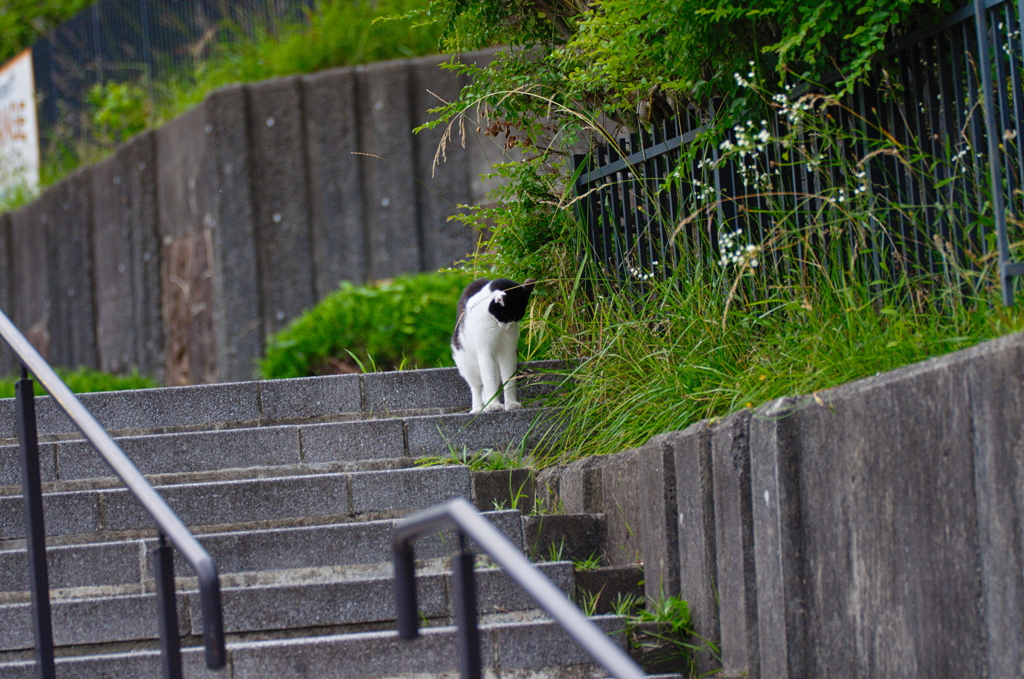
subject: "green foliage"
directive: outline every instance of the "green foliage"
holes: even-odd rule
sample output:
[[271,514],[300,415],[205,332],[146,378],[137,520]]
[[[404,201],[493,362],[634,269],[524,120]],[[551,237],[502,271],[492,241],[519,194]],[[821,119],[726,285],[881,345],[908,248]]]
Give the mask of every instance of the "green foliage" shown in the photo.
[[179,82],[171,84],[167,103],[162,107],[163,117],[172,117],[199,102],[212,89],[235,82],[251,82],[282,76],[319,71],[325,69],[436,53],[440,34],[440,27],[411,30],[411,21],[381,22],[375,20],[381,17],[412,12],[425,7],[428,0],[318,0],[301,22],[275,26],[255,19],[253,27],[243,27],[236,23],[226,25],[210,56],[200,63],[194,74],[188,74]]
[[94,0],[0,0],[0,65],[5,62],[33,44],[37,39],[76,14],[81,10],[93,4]]
[[[546,296],[536,299],[526,335],[542,336],[555,356],[577,359],[569,389],[554,397],[566,424],[562,437],[534,452],[540,466],[636,447],[660,432],[683,429],[696,421],[715,418],[783,396],[806,395],[804,405],[812,405],[819,390],[944,354],[1024,327],[1024,310],[998,306],[999,278],[990,235],[979,234],[975,241],[984,250],[966,253],[970,268],[957,263],[928,221],[929,206],[893,202],[867,182],[860,159],[849,157],[850,140],[859,135],[871,135],[870,155],[885,154],[924,179],[942,166],[947,177],[971,172],[951,147],[948,158],[933,158],[881,131],[847,130],[837,124],[841,98],[808,95],[796,102],[782,95],[772,101],[792,120],[794,132],[778,140],[752,122],[734,143],[720,144],[713,134],[693,145],[696,158],[714,144],[720,163],[741,163],[748,181],[772,181],[773,173],[798,169],[814,193],[796,197],[807,219],[793,220],[793,195],[776,204],[768,191],[761,208],[750,204],[744,209],[766,212],[776,226],[760,242],[750,242],[736,223],[718,224],[723,262],[700,254],[714,251],[709,242],[680,241],[681,259],[666,280],[643,280],[643,271],[631,285],[611,284],[598,265],[577,256],[586,249],[586,228],[577,222],[561,230],[566,239],[552,242],[546,271]],[[888,270],[886,281],[873,280],[872,249],[876,231],[883,235],[888,223],[902,224],[906,234],[924,234],[912,247],[929,250],[946,268],[935,276]],[[693,184],[681,220],[716,226],[721,197]],[[1024,253],[1024,228],[1011,224],[1011,249]],[[938,196],[958,215],[959,194],[948,189]],[[770,160],[757,146],[775,142],[782,150]],[[956,226],[963,230],[984,228],[985,215]],[[972,185],[987,187],[986,177],[976,177]],[[690,182],[688,173],[680,172],[674,181]],[[514,238],[517,223],[504,226]],[[693,157],[679,167],[694,167]],[[552,195],[562,189],[552,180]]]
[[[438,25],[412,29],[411,20],[380,22],[375,20],[388,15],[412,13],[427,6],[428,0],[318,0],[301,20],[271,22],[258,15],[222,24],[208,55],[199,60],[193,73],[179,73],[161,82],[106,83],[94,86],[88,95],[91,127],[84,140],[70,137],[58,130],[44,143],[41,187],[55,183],[82,164],[98,161],[132,135],[162,124],[197,105],[212,90],[232,83],[250,82],[332,68],[437,53],[441,29]],[[65,4],[75,12],[61,13],[49,9],[39,14],[37,24],[51,28],[93,1],[75,0]],[[24,17],[30,13],[25,0],[0,0],[0,9],[5,1],[22,8]],[[15,35],[3,29],[12,17],[0,12],[0,36]],[[58,6],[66,3],[48,2],[43,7]]]
[[[481,128],[508,148],[521,149],[524,160],[494,168],[503,185],[493,196],[498,205],[469,211],[462,219],[494,228],[488,251],[502,269],[541,280],[563,274],[557,257],[577,258],[577,252],[555,252],[571,229],[567,186],[574,171],[569,154],[593,143],[610,141],[621,125],[633,130],[692,106],[706,108],[709,97],[723,98],[720,109],[734,114],[764,111],[767,103],[742,86],[743,81],[772,75],[773,89],[781,89],[784,80],[814,80],[842,65],[849,84],[861,77],[886,40],[919,25],[926,24],[952,8],[951,0],[828,0],[810,4],[793,0],[738,4],[729,0],[602,0],[590,2],[539,2],[532,0],[434,0],[419,14],[425,23],[443,26],[441,43],[445,51],[456,53],[498,43],[510,45],[485,67],[463,64],[455,56],[449,67],[471,78],[458,100],[437,108],[434,125],[462,126],[475,117]],[[732,125],[727,115],[718,122]]]
[[710,97],[739,97],[734,74],[777,72],[813,80],[841,66],[852,80],[865,74],[872,56],[905,28],[928,23],[953,9],[951,0],[824,0],[811,4],[797,0],[777,0],[746,3],[722,0],[599,0],[588,2],[540,2],[533,0],[433,0],[422,14],[427,21],[443,25],[442,45],[446,51],[456,53],[499,42],[513,46],[477,76],[462,101],[475,106],[482,94],[495,120],[535,123],[535,117],[521,114],[545,109],[545,105],[532,97],[551,100],[591,119],[600,112],[622,122],[664,117],[690,103],[702,104]]
[[624,596],[620,595],[614,606],[616,614],[624,617],[626,622],[626,638],[631,648],[639,650],[642,657],[663,668],[667,665],[677,670],[684,676],[693,676],[696,669],[694,651],[709,651],[713,657],[718,657],[718,652],[714,645],[703,640],[693,633],[690,610],[687,602],[679,597],[662,595],[657,601],[648,601],[644,607],[641,601],[630,595]]
[[573,566],[575,570],[594,570],[603,566],[601,556],[596,553],[592,553],[589,557],[583,560],[573,560]]
[[454,328],[457,302],[462,290],[472,279],[467,274],[450,272],[402,276],[368,285],[354,285],[345,281],[341,287],[269,340],[266,356],[261,363],[261,371],[264,378],[280,378],[358,371],[370,366],[383,370],[453,366],[449,341]]
[[91,113],[91,122],[99,139],[109,146],[115,146],[147,128],[152,117],[152,102],[147,89],[138,84],[110,82],[97,83],[88,91],[87,100]]
[[[60,378],[64,381],[72,392],[77,393],[113,391],[156,388],[157,384],[150,378],[142,376],[135,372],[128,376],[117,376],[82,367],[74,371],[58,367],[55,370]],[[0,398],[12,398],[15,394],[15,383],[18,377],[10,377],[0,380]],[[46,394],[37,380],[33,380],[36,395]]]

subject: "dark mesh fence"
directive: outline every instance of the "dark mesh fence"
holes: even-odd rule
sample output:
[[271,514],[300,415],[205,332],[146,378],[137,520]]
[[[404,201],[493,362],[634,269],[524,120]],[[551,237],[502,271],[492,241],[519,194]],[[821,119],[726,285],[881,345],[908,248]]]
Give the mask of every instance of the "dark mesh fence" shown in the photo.
[[[803,246],[857,268],[868,281],[924,276],[939,281],[999,279],[1005,304],[1013,301],[1012,277],[1024,275],[1024,264],[1012,246],[1024,240],[1024,148],[1017,134],[1024,122],[1024,44],[1022,40],[1022,5],[1004,0],[979,0],[933,26],[905,38],[882,53],[870,78],[850,94],[822,103],[829,86],[776,95],[777,104],[764,120],[741,121],[688,158],[683,154],[709,127],[714,107],[695,111],[575,159],[583,164],[576,187],[589,236],[590,254],[611,280],[630,287],[667,275],[676,267],[726,267],[760,254],[758,265],[782,278],[797,276],[809,257],[799,251]],[[780,258],[782,232],[804,236]]]
[[50,139],[58,130],[63,138],[81,134],[88,111],[86,105],[88,91],[95,83],[124,82],[151,84],[179,74],[193,72],[198,60],[206,55],[215,43],[237,33],[223,30],[228,26],[249,34],[259,27],[274,27],[284,20],[298,19],[314,0],[101,0],[60,26],[33,46],[33,56],[37,94],[40,100],[39,122],[42,139]]

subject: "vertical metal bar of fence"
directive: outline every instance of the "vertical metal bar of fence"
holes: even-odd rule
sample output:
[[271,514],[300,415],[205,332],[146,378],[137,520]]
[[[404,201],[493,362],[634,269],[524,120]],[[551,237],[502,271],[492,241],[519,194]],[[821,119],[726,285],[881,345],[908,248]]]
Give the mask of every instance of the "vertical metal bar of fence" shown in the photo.
[[93,43],[93,53],[95,76],[99,84],[104,83],[104,68],[102,50],[102,39],[100,31],[100,3],[96,3],[90,8],[91,14],[91,24]]
[[1006,188],[1007,206],[1007,229],[1012,221],[1020,218],[1020,212],[1017,208],[1024,185],[1020,172],[1024,163],[1019,132],[1022,115],[1021,73],[1018,67],[1017,48],[1014,37],[1020,35],[1020,27],[1014,15],[1012,4],[1007,3],[998,9],[1002,12],[1001,28],[998,32],[1000,39],[999,49],[994,52],[999,65],[1000,105],[1002,124],[1002,133],[1003,169],[1007,184]]
[[1008,271],[1009,259],[1009,247],[1006,223],[1005,205],[1002,187],[1002,171],[992,78],[989,49],[989,29],[987,13],[982,0],[974,0],[974,4],[978,49],[978,60],[981,73],[984,121],[986,130],[989,159],[990,182],[992,193],[991,200],[998,244],[999,270],[1003,302],[1007,307],[1013,303],[1013,288],[1011,276]]
[[[611,185],[614,180],[613,176],[598,180],[600,187],[594,194],[595,214],[600,221],[600,241],[603,251],[601,263],[606,266],[610,266],[612,275],[618,277],[618,268],[615,247],[614,234],[618,224],[611,193]],[[609,153],[609,147],[603,146],[598,150],[598,165],[602,166],[612,160]]]
[[[1024,86],[1021,60],[1024,59],[1024,14],[1024,0],[1020,1],[1018,14],[1014,16],[1011,3],[1006,5],[1006,18],[1008,26],[1008,48],[1009,80],[1012,85],[1013,98],[1014,124],[1013,129],[1016,135],[1012,140],[1017,151],[1016,158],[1016,171],[1018,183],[1024,187],[1024,179],[1021,175],[1024,170],[1024,139],[1020,128],[1024,122]],[[1016,201],[1011,203],[1011,214],[1015,214],[1019,220],[1021,216],[1021,210],[1012,207],[1022,203],[1019,197]]]
[[[626,266],[626,256],[627,248],[626,239],[625,216],[628,211],[621,196],[620,172],[609,175],[607,178],[609,209],[608,227],[610,231],[610,239],[612,243],[613,258],[612,262],[615,274],[620,283],[628,281]],[[622,157],[618,144],[608,146],[616,152],[608,157],[610,163]]]
[[33,382],[29,377],[26,369],[21,367],[21,378],[16,384],[16,415],[22,471],[22,490],[33,617],[33,632],[35,645],[36,679],[55,679],[54,649],[48,571],[46,552],[43,502],[40,475],[40,465],[35,410]]
[[654,268],[654,262],[658,260],[655,250],[656,246],[658,214],[655,198],[657,191],[658,175],[654,160],[646,156],[647,149],[653,146],[653,138],[642,129],[638,135],[638,145],[633,145],[633,152],[641,154],[642,159],[637,165],[637,170],[634,174],[634,188],[638,192],[637,199],[638,213],[642,214],[642,228],[638,230],[640,258],[643,262],[641,268],[645,274],[651,275]]
[[941,199],[941,189],[937,186],[945,177],[946,169],[942,161],[944,154],[944,145],[942,141],[942,127],[941,108],[946,104],[942,99],[942,74],[939,68],[939,55],[941,48],[940,36],[933,36],[927,43],[930,60],[928,66],[928,93],[924,100],[928,103],[925,122],[928,134],[928,156],[925,169],[931,168],[929,175],[930,220],[926,222],[932,230],[932,246],[938,273],[948,282],[950,273],[943,243],[946,239],[946,216]]
[[947,283],[952,283],[954,273],[950,265],[950,257],[954,268],[959,266],[955,253],[959,252],[958,248],[950,247],[954,239],[953,232],[953,194],[956,178],[952,173],[956,171],[947,164],[955,146],[949,140],[955,140],[958,132],[952,122],[955,107],[958,105],[950,81],[950,71],[944,50],[946,35],[940,34],[935,37],[936,82],[938,106],[933,107],[932,126],[937,139],[933,147],[935,159],[936,186],[949,188],[936,188],[937,209],[939,217],[937,234],[941,241],[940,245],[945,264],[943,274]]
[[1009,77],[1007,70],[1006,57],[1009,53],[1009,41],[1005,34],[1008,29],[1006,22],[1006,5],[993,11],[1003,11],[1004,20],[999,22],[990,21],[992,40],[991,50],[995,67],[995,94],[994,107],[998,109],[998,123],[997,144],[1000,151],[1000,160],[1002,171],[1002,178],[1005,182],[1004,196],[1009,199],[1009,204],[1012,205],[1012,198],[1015,194],[1017,186],[1016,178],[1011,170],[1012,164],[1008,147],[1009,139],[1004,133],[1012,128],[1011,115],[1012,104],[1009,89]]
[[[623,251],[622,255],[625,280],[632,284],[633,280],[631,274],[643,265],[637,257],[639,253],[638,242],[639,227],[636,208],[638,204],[634,183],[635,179],[633,169],[627,165],[619,174],[620,197],[622,212]],[[632,145],[628,139],[622,137],[619,141],[619,158],[628,158],[631,154],[630,150]]]
[[156,95],[155,86],[156,74],[152,35],[151,0],[139,0],[139,11],[140,17],[139,21],[145,67],[145,75],[150,101],[155,104]]
[[[983,115],[978,115],[979,95],[978,70],[982,69],[977,37],[977,21],[969,28],[966,22],[961,25],[964,48],[963,54],[968,96],[965,108],[965,116],[970,117],[966,122],[970,131],[970,151],[969,155],[972,171],[972,185],[969,189],[974,198],[974,216],[968,223],[973,223],[969,236],[970,241],[978,253],[985,254],[985,235],[982,230],[982,222],[985,212],[986,200],[980,186],[986,173],[979,162],[980,151],[985,147],[985,137]],[[977,59],[973,58],[975,52],[979,55]]]
[[967,165],[973,163],[974,149],[973,121],[975,117],[970,110],[972,96],[970,69],[970,61],[967,56],[966,28],[962,25],[949,33],[951,47],[949,60],[953,92],[952,107],[958,144],[951,150],[956,152],[952,158],[957,159],[952,170],[960,174],[954,185],[959,202],[958,217],[953,233],[960,250],[971,251],[976,247],[976,228],[971,228],[972,223],[977,222],[972,204],[978,199],[976,191],[971,191],[970,180],[966,171]]
[[915,241],[919,273],[932,274],[936,272],[935,251],[931,237],[935,222],[934,196],[927,170],[931,147],[931,136],[927,123],[927,111],[933,104],[932,80],[929,76],[929,65],[927,43],[917,43],[909,48],[910,59],[901,59],[910,62],[908,69],[912,79],[904,85],[911,97],[913,129],[915,141],[908,158],[919,172],[920,176],[911,175],[911,184],[914,188],[915,210],[925,214],[923,223],[915,225]]

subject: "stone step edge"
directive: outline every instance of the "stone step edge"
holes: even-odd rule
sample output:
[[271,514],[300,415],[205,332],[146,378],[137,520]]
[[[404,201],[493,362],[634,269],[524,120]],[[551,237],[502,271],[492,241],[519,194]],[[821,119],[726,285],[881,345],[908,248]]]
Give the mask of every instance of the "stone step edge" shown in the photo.
[[[327,516],[352,517],[400,511],[415,511],[459,497],[471,497],[471,472],[465,466],[432,466],[373,471],[361,471],[167,485],[159,487],[159,493],[186,526],[196,528],[213,525],[237,525],[273,520],[297,520]],[[43,494],[44,509],[48,515],[46,530],[49,535],[69,535],[142,530],[153,526],[153,520],[126,488],[105,488]],[[2,496],[0,500],[0,539],[13,539],[24,536],[22,496]]]
[[[369,624],[388,623],[394,619],[393,576],[387,574],[371,578],[341,579],[318,582],[297,581],[255,586],[222,588],[226,633],[237,635],[314,628],[346,629]],[[54,600],[51,608],[54,621],[55,641],[58,646],[79,646],[151,640],[158,639],[155,593]],[[534,611],[538,605],[524,593],[510,576],[496,568],[477,568],[476,573],[479,613],[489,615]],[[422,574],[417,581],[419,613],[425,619],[450,624],[455,610],[450,570]],[[31,603],[0,604],[0,650],[8,652],[32,648]],[[186,589],[176,593],[180,635],[202,636],[201,602],[196,589]],[[571,596],[574,585],[572,563],[563,562],[538,566],[566,596]]]
[[[454,367],[419,370],[255,381],[80,394],[79,399],[108,431],[121,435],[162,433],[259,426],[287,423],[379,418],[411,414],[443,414],[468,411],[471,404],[469,388]],[[541,399],[554,390],[559,370],[565,371],[566,363],[559,361],[540,361],[521,365],[521,400]],[[80,438],[77,430],[47,395],[36,399],[38,432],[41,441]],[[0,399],[0,443],[12,443],[16,437],[13,399]]]
[[[485,449],[518,449],[523,441],[538,441],[559,425],[557,409],[520,409],[486,414],[459,413],[446,415],[409,417],[391,420],[356,420],[351,422],[277,425],[271,427],[119,437],[115,439],[144,475],[176,474],[256,467],[292,466],[302,464],[357,464],[392,460],[453,457],[461,452]],[[40,444],[41,481],[55,484],[114,478],[109,468],[87,442],[78,439]],[[0,448],[0,494],[12,494],[19,490],[21,473],[15,446]]]
[[[390,540],[395,523],[408,512],[389,518],[350,522],[278,527],[256,530],[243,529],[196,534],[212,554],[222,574],[242,574],[343,565],[352,567],[391,563]],[[156,544],[155,531],[147,535],[122,539],[62,545],[50,550],[50,581],[53,586],[63,588],[97,587],[152,583],[152,551]],[[28,567],[23,544],[20,549],[0,550],[0,582],[5,592],[20,592],[28,589]],[[483,515],[520,549],[524,547],[522,516],[518,511],[487,512]],[[419,541],[416,553],[418,559],[448,558],[455,553],[455,541],[432,537]],[[194,572],[175,550],[175,569],[179,582],[188,583]],[[82,563],[88,564],[85,577],[80,577],[79,568]]]
[[[229,676],[235,679],[257,679],[308,676],[286,673],[290,662],[317,668],[320,679],[394,677],[458,672],[458,657],[454,654],[456,630],[453,626],[423,628],[417,641],[403,643],[392,629],[320,636],[247,641],[231,641],[227,644]],[[518,622],[500,621],[481,621],[480,630],[484,664],[488,667],[537,670],[560,667],[596,666],[592,659],[550,620],[533,618]],[[144,644],[138,650],[57,658],[58,667],[79,668],[75,675],[90,671],[89,676],[127,676],[117,671],[117,664],[131,666],[137,676],[158,676],[160,657],[152,644]],[[187,677],[224,677],[225,673],[206,670],[201,647],[191,646],[181,650]],[[621,648],[625,648],[624,620],[616,616],[597,616],[590,619]],[[0,674],[7,679],[33,679],[34,663],[24,660],[0,662]],[[373,668],[354,674],[349,666],[340,667],[338,657],[364,657]],[[424,658],[431,664],[424,668],[419,661]]]

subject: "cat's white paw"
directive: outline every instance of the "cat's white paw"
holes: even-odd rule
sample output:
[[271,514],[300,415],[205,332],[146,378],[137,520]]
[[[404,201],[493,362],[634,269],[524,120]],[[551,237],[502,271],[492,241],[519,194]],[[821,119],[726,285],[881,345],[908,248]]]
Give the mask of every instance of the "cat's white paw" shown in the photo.
[[508,411],[520,409],[523,407],[521,403],[516,401],[512,401],[505,404],[505,410]]
[[493,412],[502,410],[502,404],[496,400],[493,400],[484,407],[484,412]]
[[481,412],[481,408],[477,407],[478,408],[470,408],[472,409],[468,412],[471,414],[476,414]]

